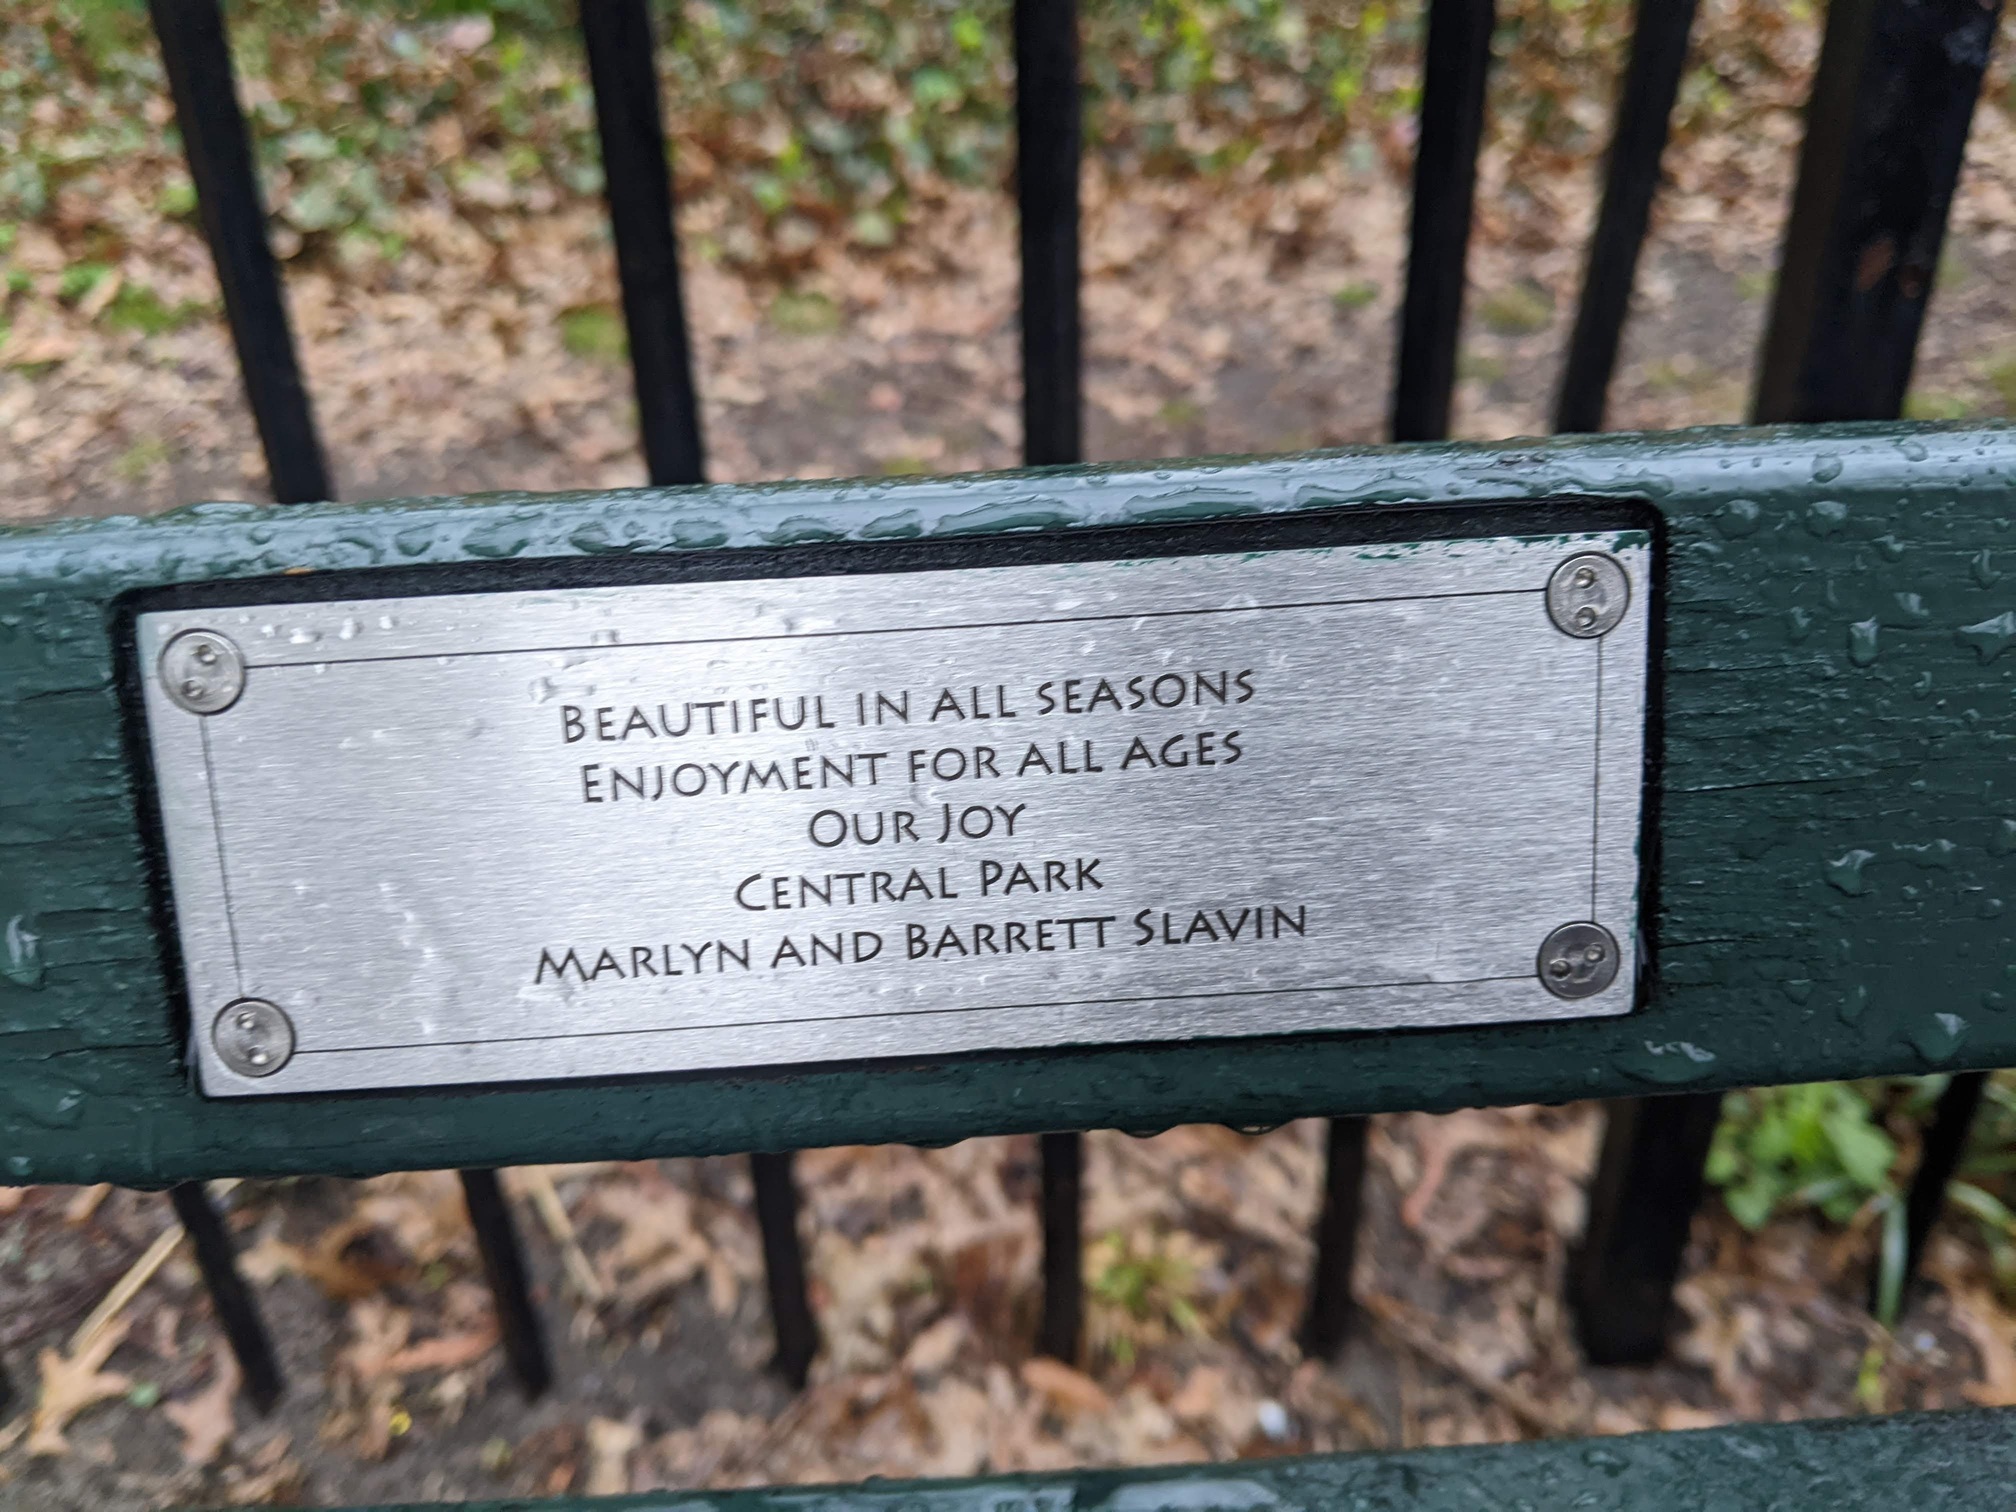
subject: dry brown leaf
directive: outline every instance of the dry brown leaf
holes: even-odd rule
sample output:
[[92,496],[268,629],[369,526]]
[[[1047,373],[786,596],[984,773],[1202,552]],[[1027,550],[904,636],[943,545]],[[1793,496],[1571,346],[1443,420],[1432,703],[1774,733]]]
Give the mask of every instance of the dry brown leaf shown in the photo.
[[1199,1365],[1192,1368],[1175,1395],[1167,1402],[1168,1409],[1176,1418],[1186,1420],[1208,1420],[1216,1417],[1221,1407],[1226,1387],[1226,1372],[1218,1366]]
[[376,1368],[376,1373],[398,1376],[427,1370],[452,1370],[466,1366],[483,1357],[496,1346],[500,1335],[494,1324],[458,1334],[437,1337],[407,1346],[384,1358]]
[[969,1338],[970,1330],[963,1316],[956,1313],[941,1318],[915,1337],[903,1357],[903,1368],[915,1374],[934,1375],[946,1369]]
[[1059,1410],[1068,1414],[1101,1414],[1111,1412],[1114,1404],[1108,1394],[1094,1381],[1083,1373],[1059,1361],[1045,1357],[1033,1357],[1021,1363],[1020,1374],[1025,1385],[1043,1395]]
[[1993,1295],[1978,1289],[1956,1290],[1951,1296],[1950,1321],[1972,1343],[1981,1361],[1982,1381],[1966,1383],[1961,1389],[1968,1400],[1980,1406],[2016,1407],[2016,1323],[1997,1304]]
[[39,1355],[40,1391],[26,1448],[31,1456],[62,1455],[69,1449],[63,1431],[79,1413],[98,1402],[125,1395],[132,1387],[131,1379],[124,1374],[102,1370],[105,1363],[124,1338],[131,1324],[122,1318],[107,1325],[85,1349],[76,1354],[63,1354],[44,1348]]
[[231,1440],[235,1430],[234,1404],[241,1377],[239,1367],[228,1345],[220,1341],[213,1350],[214,1369],[209,1385],[195,1395],[165,1403],[163,1413],[183,1434],[183,1460],[189,1467],[205,1467],[215,1460]]
[[589,1420],[586,1431],[589,1465],[584,1494],[591,1496],[622,1495],[630,1490],[629,1459],[642,1443],[643,1433],[636,1424],[597,1417]]

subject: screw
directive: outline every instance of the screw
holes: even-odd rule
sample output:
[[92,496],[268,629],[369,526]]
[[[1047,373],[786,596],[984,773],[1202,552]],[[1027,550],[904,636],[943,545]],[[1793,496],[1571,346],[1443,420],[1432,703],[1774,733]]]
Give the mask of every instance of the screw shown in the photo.
[[213,1023],[212,1040],[220,1059],[230,1070],[247,1077],[264,1077],[279,1071],[288,1063],[295,1049],[295,1031],[289,1018],[278,1006],[266,1000],[247,998],[225,1005]]
[[1559,630],[1575,638],[1590,639],[1605,635],[1621,621],[1630,601],[1630,581],[1621,564],[1605,553],[1581,553],[1560,564],[1549,577],[1545,592],[1546,606],[1550,617]]
[[1589,922],[1574,922],[1560,927],[1549,934],[1538,952],[1538,974],[1543,985],[1558,998],[1574,1000],[1595,996],[1610,987],[1617,978],[1620,958],[1615,939],[1603,926]]
[[182,632],[171,639],[161,652],[158,666],[162,687],[169,699],[186,711],[202,715],[219,714],[236,703],[244,691],[247,670],[242,654],[232,641],[218,632],[199,629]]

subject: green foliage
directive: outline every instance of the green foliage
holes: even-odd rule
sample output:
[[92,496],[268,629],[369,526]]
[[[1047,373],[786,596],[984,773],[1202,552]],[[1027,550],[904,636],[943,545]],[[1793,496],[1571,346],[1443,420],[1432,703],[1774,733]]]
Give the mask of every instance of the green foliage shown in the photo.
[[769,317],[772,324],[786,334],[800,336],[816,336],[829,334],[838,329],[841,322],[841,311],[829,297],[821,293],[786,290],[777,295],[770,306]]
[[1505,336],[1531,335],[1546,328],[1553,318],[1553,301],[1543,288],[1529,282],[1519,282],[1489,293],[1479,301],[1477,313],[1482,324],[1492,333]]
[[[718,202],[707,239],[721,257],[789,272],[824,238],[845,236],[870,249],[895,244],[914,204],[953,184],[1005,185],[1013,170],[1011,0],[655,0],[660,72],[683,203]],[[283,255],[329,255],[349,236],[398,237],[405,207],[446,204],[467,218],[538,213],[601,190],[598,149],[573,0],[359,0],[347,5],[231,0],[231,38],[266,194]],[[1417,109],[1423,5],[1371,0],[1084,0],[1081,31],[1088,149],[1116,175],[1283,177],[1342,161],[1366,172],[1396,140],[1388,128]],[[186,216],[193,210],[142,0],[18,0],[0,15],[0,220],[39,220],[91,245],[67,250],[103,259],[134,231],[122,214]],[[1596,152],[1630,8],[1625,0],[1502,0],[1490,130],[1514,149],[1513,168],[1585,158]],[[1731,0],[1736,12],[1702,45],[1702,78],[1731,84],[1771,72],[1780,0]],[[1685,120],[1746,107],[1742,90],[1689,94]],[[145,191],[121,198],[106,191],[119,178]]]
[[571,308],[563,312],[560,318],[562,346],[573,356],[609,362],[621,362],[627,354],[627,332],[619,312],[611,305],[599,303]]
[[1350,313],[1364,308],[1376,300],[1381,290],[1376,283],[1366,280],[1354,280],[1333,291],[1331,297],[1333,305],[1339,312]]
[[1875,1121],[1870,1097],[1855,1083],[1819,1083],[1733,1092],[1726,1097],[1707,1166],[1708,1179],[1723,1190],[1725,1203],[1737,1221],[1753,1231],[1782,1209],[1814,1208],[1836,1223],[1845,1222],[1873,1198],[1893,1197],[1897,1189],[1891,1172],[1898,1151],[1892,1138]]

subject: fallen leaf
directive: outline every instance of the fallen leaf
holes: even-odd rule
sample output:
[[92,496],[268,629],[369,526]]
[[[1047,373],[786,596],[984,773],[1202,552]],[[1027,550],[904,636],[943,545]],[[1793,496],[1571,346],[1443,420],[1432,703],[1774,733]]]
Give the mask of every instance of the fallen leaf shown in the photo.
[[589,1496],[625,1494],[629,1489],[629,1458],[641,1444],[643,1436],[640,1428],[635,1424],[597,1417],[589,1420],[586,1431],[589,1465],[584,1493]]
[[1966,1336],[1981,1360],[1982,1380],[1963,1385],[1963,1394],[1976,1405],[1994,1407],[2016,1407],[2016,1329],[1989,1293],[1976,1289],[1953,1292],[1949,1317],[1952,1325]]
[[1177,1393],[1167,1402],[1168,1409],[1176,1418],[1186,1420],[1206,1420],[1214,1418],[1218,1413],[1225,1393],[1226,1373],[1221,1367],[1199,1365],[1192,1368]]
[[133,1383],[125,1374],[103,1371],[104,1363],[123,1340],[131,1324],[122,1318],[106,1326],[82,1352],[72,1355],[45,1348],[39,1355],[40,1391],[27,1444],[31,1456],[57,1456],[69,1451],[63,1431],[78,1414],[95,1403],[127,1394]]
[[1020,1372],[1025,1385],[1043,1395],[1060,1411],[1073,1414],[1098,1414],[1110,1412],[1113,1407],[1112,1399],[1097,1383],[1083,1373],[1059,1361],[1045,1357],[1033,1357],[1023,1362]]
[[382,1359],[376,1367],[377,1372],[389,1375],[401,1375],[430,1370],[453,1370],[470,1364],[486,1355],[496,1346],[499,1336],[496,1326],[492,1324],[459,1334],[438,1337],[405,1347]]
[[904,1354],[903,1367],[915,1374],[932,1375],[941,1372],[950,1364],[968,1338],[970,1331],[963,1317],[955,1313],[942,1318],[918,1334]]
[[241,1377],[239,1368],[229,1346],[220,1342],[212,1352],[215,1365],[209,1385],[193,1396],[168,1402],[163,1408],[164,1415],[182,1431],[184,1463],[192,1468],[210,1465],[228,1445],[235,1431],[234,1404]]

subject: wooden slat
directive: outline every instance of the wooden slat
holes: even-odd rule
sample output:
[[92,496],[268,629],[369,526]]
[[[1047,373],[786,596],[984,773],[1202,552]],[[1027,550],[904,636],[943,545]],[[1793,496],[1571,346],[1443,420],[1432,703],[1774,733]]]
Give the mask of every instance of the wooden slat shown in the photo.
[[[2016,1437],[2009,1412],[1976,1410],[1621,1436],[1395,1452],[1296,1457],[1146,1469],[1093,1469],[946,1481],[684,1492],[606,1499],[481,1504],[464,1512],[1060,1512],[1151,1512],[1155,1509],[1271,1509],[1276,1512],[1375,1507],[1385,1512],[1472,1512],[1510,1508],[1581,1509],[1585,1512],[1641,1512],[1654,1508],[1824,1509],[1828,1512],[1940,1512],[2007,1507],[2016,1466]],[[377,1512],[422,1512],[411,1506]]]
[[[0,636],[0,919],[19,959],[0,954],[0,1180],[155,1184],[213,1174],[336,1174],[884,1142],[928,1144],[985,1134],[1216,1120],[1236,1126],[1398,1108],[1433,1109],[2016,1063],[2016,1017],[1979,1006],[2006,986],[2006,922],[1981,918],[1977,898],[2009,896],[2013,868],[2003,818],[2016,813],[2016,705],[2008,697],[2007,578],[1985,585],[1974,563],[2003,557],[2016,432],[1874,428],[1787,436],[1722,433],[1351,451],[1243,464],[844,484],[268,510],[219,508],[141,520],[83,520],[0,532],[0,624],[35,628]],[[1626,1018],[1434,1031],[1119,1047],[761,1070],[701,1077],[318,1098],[204,1100],[190,1087],[179,1046],[184,1012],[163,954],[121,701],[113,599],[152,584],[271,577],[280,568],[400,573],[350,581],[415,591],[414,568],[455,564],[458,584],[548,581],[570,569],[637,573],[696,538],[749,549],[825,538],[875,552],[966,552],[971,535],[1423,504],[1404,529],[1452,526],[1437,510],[1564,497],[1653,500],[1666,537],[1656,826],[1657,898],[1646,920],[1656,972],[1647,1008]],[[1486,512],[1462,517],[1466,530],[1511,524]],[[1940,868],[1914,862],[1938,839]]]

